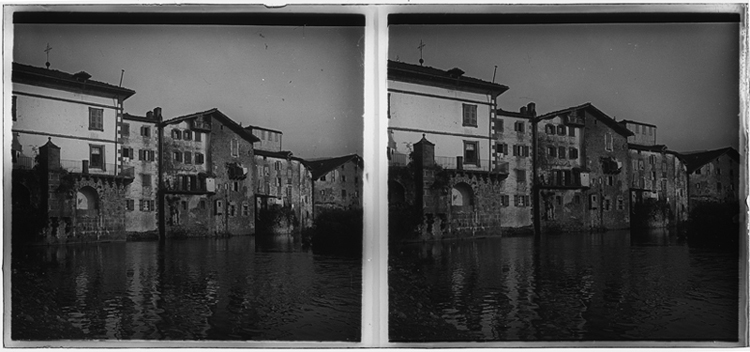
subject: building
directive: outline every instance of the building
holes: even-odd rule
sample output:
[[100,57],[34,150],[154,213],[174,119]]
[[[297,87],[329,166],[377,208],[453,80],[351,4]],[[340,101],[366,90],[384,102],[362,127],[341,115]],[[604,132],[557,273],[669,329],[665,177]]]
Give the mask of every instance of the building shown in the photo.
[[501,207],[501,228],[506,232],[520,229],[533,230],[532,181],[534,144],[533,139],[533,126],[532,121],[536,114],[534,102],[527,105],[521,108],[519,112],[512,112],[498,109],[493,127],[493,136],[496,142],[493,151],[497,167],[506,168],[507,178],[501,180],[499,186],[502,190],[500,201]]
[[631,227],[669,227],[681,225],[688,219],[687,170],[678,153],[670,150],[664,145],[656,144],[657,126],[628,120],[618,122],[623,126],[629,129],[634,135],[629,137],[630,173],[630,183]]
[[287,219],[286,224],[275,224],[274,232],[291,232],[313,227],[313,189],[312,172],[303,159],[293,156],[292,152],[288,151],[273,152],[260,149],[255,149],[255,199],[256,219],[261,211],[276,208],[285,209],[287,214],[292,214],[290,219]]
[[629,166],[627,138],[634,134],[590,103],[552,112],[536,118],[534,130],[535,152],[535,206],[537,210],[536,225],[539,231],[546,232],[592,229],[620,229],[629,227]]
[[282,152],[283,132],[276,130],[258,126],[248,126],[244,128],[254,136],[260,140],[255,147],[256,150],[262,150],[274,152]]
[[160,180],[162,205],[156,205],[165,210],[160,227],[167,237],[241,235],[253,234],[255,230],[255,203],[253,175],[249,171],[254,169],[254,155],[253,144],[260,140],[215,108],[210,110],[169,119],[160,124],[161,146]]
[[[89,74],[83,71],[74,74],[17,63],[13,63],[11,110],[13,140],[11,150],[13,165],[13,218],[15,239],[32,242],[59,243],[74,241],[125,240],[125,203],[126,188],[133,180],[133,168],[123,164],[119,156],[124,101],[136,93],[132,90],[93,80]],[[21,232],[27,237],[21,239]]]
[[497,133],[495,129],[498,96],[508,90],[506,86],[466,76],[459,67],[447,70],[388,61],[388,139],[390,224],[397,224],[414,219],[420,219],[418,224],[398,226],[400,229],[415,227],[423,240],[445,236],[472,236],[480,232],[497,233],[503,225],[501,219],[502,200],[505,189],[499,184],[509,176],[509,161],[496,156]]
[[324,211],[332,209],[362,209],[362,173],[364,165],[363,160],[358,154],[351,154],[339,157],[318,159],[306,161],[312,171],[311,176],[313,183],[314,214],[317,215]]
[[126,190],[125,230],[130,238],[158,237],[158,213],[156,208],[158,192],[159,165],[160,161],[158,127],[162,120],[162,113],[161,108],[156,108],[142,116],[138,116],[125,113],[120,127],[121,134],[120,138],[121,146],[118,155],[124,167],[133,169],[133,181]]
[[682,153],[683,160],[687,164],[689,207],[691,211],[698,205],[702,203],[731,203],[739,201],[739,177],[740,173],[739,154],[734,148],[728,147],[719,149],[707,151]]

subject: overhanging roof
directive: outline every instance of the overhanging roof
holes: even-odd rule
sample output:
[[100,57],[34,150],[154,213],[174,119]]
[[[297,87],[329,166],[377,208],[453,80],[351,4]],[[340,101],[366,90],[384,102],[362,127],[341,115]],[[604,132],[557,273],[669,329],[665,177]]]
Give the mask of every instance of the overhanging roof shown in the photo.
[[509,89],[507,86],[485,81],[467,76],[463,76],[463,71],[456,68],[449,70],[445,70],[424,66],[410,64],[389,60],[388,63],[388,78],[389,80],[428,85],[443,88],[465,91],[467,92],[497,96],[503,93]]
[[584,104],[572,107],[551,112],[537,117],[537,121],[553,118],[560,115],[569,113],[580,110],[585,110],[587,111],[598,120],[601,121],[616,132],[626,137],[634,135],[634,133],[594,106],[589,102]]
[[27,65],[13,62],[12,82],[16,83],[27,84],[62,90],[73,92],[86,92],[86,94],[111,98],[120,98],[124,100],[135,94],[134,90],[128,89],[89,79],[90,75],[82,71],[76,74],[72,74],[65,72]]

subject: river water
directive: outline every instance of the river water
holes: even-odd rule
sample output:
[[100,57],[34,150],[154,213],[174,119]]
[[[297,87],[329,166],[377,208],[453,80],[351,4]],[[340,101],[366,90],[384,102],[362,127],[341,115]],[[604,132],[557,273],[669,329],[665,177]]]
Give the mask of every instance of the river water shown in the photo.
[[13,338],[21,340],[96,339],[183,340],[256,340],[359,341],[361,332],[361,257],[316,254],[283,236],[256,242],[256,237],[236,237],[220,239],[195,239],[165,242],[133,242],[79,245],[56,247],[30,247],[13,250],[13,283],[14,289],[12,323]]
[[[412,285],[425,287],[426,293],[418,299],[427,308],[406,320],[391,319],[391,340],[396,341],[488,341],[566,341],[597,340],[706,341],[738,341],[739,263],[737,248],[693,246],[674,234],[661,231],[641,232],[577,233],[542,236],[494,238],[395,246],[391,248],[391,282],[403,287],[391,287],[391,309],[398,309],[405,299],[398,293],[414,291]],[[426,339],[417,325],[432,318],[444,321],[449,328],[435,338]]]

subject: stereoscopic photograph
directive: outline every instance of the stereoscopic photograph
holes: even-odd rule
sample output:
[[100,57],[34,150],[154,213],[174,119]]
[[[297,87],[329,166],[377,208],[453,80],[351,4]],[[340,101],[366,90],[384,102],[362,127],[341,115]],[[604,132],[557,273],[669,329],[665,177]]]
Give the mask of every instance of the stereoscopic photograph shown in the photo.
[[7,72],[6,101],[12,104],[5,119],[13,138],[5,175],[13,206],[6,213],[6,270],[6,314],[10,314],[6,345],[42,341],[44,346],[91,341],[143,340],[198,341],[333,341],[356,342],[361,341],[362,261],[363,89],[364,15],[264,12],[264,7],[98,7],[9,7],[12,23],[5,23],[13,53],[5,52]]
[[627,342],[707,342],[732,344],[744,343],[745,293],[745,213],[740,151],[740,17],[736,14],[694,14],[649,13],[646,5],[638,13],[613,15],[604,7],[587,14],[470,14],[465,16],[394,14],[389,17],[387,79],[388,117],[389,335],[390,342],[548,342],[542,346],[559,346],[558,342],[599,342],[598,346],[627,346]]

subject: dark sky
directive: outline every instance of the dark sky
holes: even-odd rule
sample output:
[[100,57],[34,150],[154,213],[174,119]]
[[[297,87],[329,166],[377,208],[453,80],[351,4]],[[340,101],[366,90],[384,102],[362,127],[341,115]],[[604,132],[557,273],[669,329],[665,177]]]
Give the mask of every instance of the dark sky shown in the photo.
[[216,107],[235,121],[284,131],[284,149],[293,151],[295,155],[309,158],[362,153],[363,81],[364,27],[353,27],[182,25],[123,25],[21,24],[14,27],[14,61],[44,68],[46,58],[44,50],[48,42],[53,49],[50,53],[51,68],[72,73],[86,71],[96,80],[117,85],[124,68],[123,86],[135,90],[136,94],[125,102],[125,111],[139,116],[156,107],[162,107],[166,119]]
[[499,25],[392,25],[389,29],[389,59],[417,64],[420,56],[418,48],[421,39],[424,43],[424,65],[442,69],[461,68],[469,76],[491,81],[495,64],[498,68],[495,81],[511,88],[498,99],[499,106],[506,110],[516,111],[529,102],[534,101],[540,114],[590,102],[613,118],[646,122],[657,125],[657,142],[677,151],[703,150],[731,146],[738,148],[739,102],[739,23],[657,23],[653,24],[521,24]]

